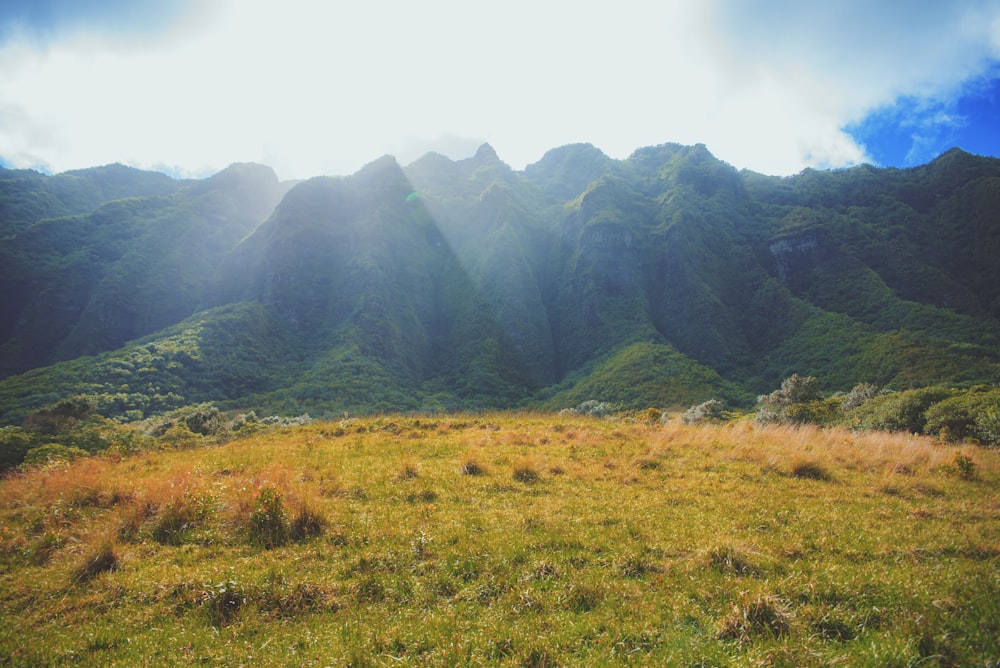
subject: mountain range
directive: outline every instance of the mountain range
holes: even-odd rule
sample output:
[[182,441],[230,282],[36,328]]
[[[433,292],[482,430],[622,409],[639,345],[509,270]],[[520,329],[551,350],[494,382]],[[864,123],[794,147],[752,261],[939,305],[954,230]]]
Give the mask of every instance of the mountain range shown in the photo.
[[733,169],[703,147],[671,144],[639,149],[625,160],[612,159],[588,143],[555,148],[520,172],[509,167],[485,144],[470,158],[455,161],[431,152],[406,167],[387,155],[351,175],[282,183],[268,166],[240,163],[204,180],[183,180],[117,165],[49,175],[23,170],[0,170],[0,424],[10,424],[63,397],[83,395],[109,418],[136,419],[205,401],[226,408],[289,414],[339,415],[345,412],[468,410],[530,406],[554,410],[594,399],[626,407],[685,407],[712,398],[743,406],[793,373],[816,376],[825,393],[844,391],[861,382],[899,389],[929,385],[997,384],[1000,376],[1000,161],[953,149],[927,165],[905,170],[862,167],[775,177]]

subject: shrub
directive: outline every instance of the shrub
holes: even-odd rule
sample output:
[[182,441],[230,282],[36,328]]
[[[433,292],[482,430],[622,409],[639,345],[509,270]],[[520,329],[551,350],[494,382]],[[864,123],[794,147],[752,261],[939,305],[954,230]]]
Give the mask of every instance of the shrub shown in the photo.
[[802,377],[796,373],[783,381],[780,388],[769,394],[759,396],[757,401],[758,405],[757,422],[762,424],[773,423],[814,421],[813,411],[803,410],[803,406],[821,401],[821,396],[817,378],[810,376]]
[[224,415],[214,406],[200,406],[183,416],[183,421],[190,431],[194,433],[209,436],[224,433],[228,427],[227,421]]
[[802,377],[797,374],[794,374],[783,381],[780,390],[778,390],[781,402],[786,405],[799,404],[807,403],[821,399],[818,381],[815,377],[811,376]]
[[[87,424],[64,433],[58,437],[59,442],[65,445],[78,448],[89,453],[94,453],[106,450],[110,444],[106,434],[106,425]],[[94,418],[95,422],[104,420],[104,418]],[[113,424],[108,420],[107,424]]]
[[875,385],[868,383],[861,383],[854,386],[844,399],[842,405],[845,410],[856,408],[866,403],[878,394],[878,389]]
[[224,415],[216,407],[206,404],[188,406],[174,411],[165,418],[154,423],[149,430],[150,435],[157,437],[165,436],[176,439],[178,433],[191,435],[214,436],[223,434],[230,430],[230,424]]
[[923,433],[926,426],[926,411],[933,404],[947,398],[952,394],[950,390],[938,387],[931,387],[914,390],[880,394],[852,412],[856,423],[866,429],[889,431],[902,431],[910,433]]
[[588,400],[578,405],[574,408],[568,410],[569,413],[573,414],[586,415],[598,417],[604,417],[612,414],[614,408],[609,402],[602,402],[595,400]]
[[26,453],[23,463],[30,466],[35,466],[42,465],[57,461],[71,461],[80,457],[87,456],[87,452],[79,448],[70,446],[66,446],[56,443],[48,443],[31,449]]
[[170,423],[162,434],[157,434],[161,439],[161,443],[176,449],[187,449],[197,447],[201,442],[198,436],[189,430],[185,422],[174,424]]
[[654,407],[649,407],[639,413],[638,420],[641,422],[649,424],[655,424],[660,423],[663,413],[662,411]]
[[959,441],[974,439],[987,444],[996,444],[1000,442],[1000,390],[988,388],[979,387],[966,390],[946,398],[928,407],[925,413],[926,422],[924,426],[924,433],[939,436],[942,440]]
[[696,406],[692,406],[682,414],[681,419],[684,424],[696,424],[704,422],[715,422],[724,420],[725,403],[715,399],[710,399]]
[[968,456],[961,453],[956,453],[954,460],[954,464],[960,478],[964,480],[970,480],[975,478],[975,464],[971,457]]
[[994,405],[987,405],[975,415],[975,429],[978,436],[982,442],[992,445],[1000,445],[1000,406]]
[[791,405],[785,411],[785,422],[798,424],[811,423],[823,425],[832,425],[841,421],[843,414],[841,400],[837,398],[830,398],[821,400]]
[[19,465],[23,462],[28,451],[37,446],[37,437],[23,430],[19,427],[7,426],[0,428],[0,472]]
[[23,423],[24,430],[49,434],[53,434],[72,429],[93,412],[94,406],[89,400],[81,396],[75,396],[62,399],[51,405],[28,414]]
[[247,413],[238,415],[233,421],[230,427],[233,431],[238,431],[245,430],[246,432],[250,432],[260,426],[260,421],[254,411],[250,411]]
[[961,441],[974,435],[976,422],[975,414],[977,408],[975,398],[967,393],[945,399],[928,407],[924,414],[925,421],[923,432],[929,435],[936,435],[945,441]]
[[108,451],[121,455],[125,455],[135,453],[151,447],[155,441],[150,437],[137,430],[128,428],[118,428],[108,435],[107,447]]
[[289,426],[302,426],[312,424],[312,418],[306,413],[295,417],[284,417],[272,415],[264,417],[259,420],[260,424],[286,427]]

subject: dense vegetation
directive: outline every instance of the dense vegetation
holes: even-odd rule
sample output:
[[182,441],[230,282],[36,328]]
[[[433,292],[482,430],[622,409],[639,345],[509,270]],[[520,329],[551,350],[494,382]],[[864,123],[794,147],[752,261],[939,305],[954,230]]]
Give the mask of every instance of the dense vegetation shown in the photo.
[[[983,666],[1000,656],[1000,459],[993,449],[937,444],[927,437],[741,421],[722,426],[662,423],[650,412],[601,419],[577,415],[490,414],[410,417],[395,415],[284,426],[247,414],[233,422],[205,405],[151,421],[145,431],[97,421],[79,401],[34,415],[28,427],[66,433],[104,432],[110,447],[99,457],[54,449],[0,482],[0,663],[7,665],[444,665]],[[799,378],[782,385],[774,403],[815,401],[815,383]]]
[[[987,397],[1000,378],[1000,222],[1000,161],[952,150],[928,165],[908,170],[852,169],[776,178],[734,170],[698,146],[667,145],[640,149],[626,160],[612,160],[590,145],[557,148],[520,173],[507,167],[488,146],[460,162],[431,154],[404,168],[386,156],[350,176],[281,184],[267,167],[239,164],[205,181],[183,182],[115,166],[48,177],[30,172],[0,171],[0,422],[12,426],[58,400],[82,396],[100,416],[119,421],[141,419],[201,402],[262,414],[333,416],[394,411],[432,412],[533,406],[559,410],[593,399],[624,409],[693,407],[714,398],[741,410],[794,374],[818,378],[820,394],[833,400],[863,382],[897,394],[871,404],[887,406],[917,388],[936,387],[949,411],[973,395]],[[986,441],[984,428],[947,423],[948,432]],[[855,415],[858,424],[897,428],[892,420]],[[833,404],[812,419],[844,423]],[[941,430],[933,413],[909,431]]]

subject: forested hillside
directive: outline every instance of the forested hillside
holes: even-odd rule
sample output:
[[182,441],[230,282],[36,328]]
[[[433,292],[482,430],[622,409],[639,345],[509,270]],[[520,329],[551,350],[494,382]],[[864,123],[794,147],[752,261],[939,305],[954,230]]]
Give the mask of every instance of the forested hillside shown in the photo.
[[83,395],[105,416],[129,420],[204,401],[227,407],[288,414],[463,409],[533,405],[556,409],[595,399],[626,407],[687,406],[716,397],[739,407],[794,373],[816,376],[824,392],[846,391],[860,382],[899,389],[938,384],[960,387],[1000,381],[1000,161],[952,150],[928,165],[906,170],[863,167],[782,178],[737,171],[699,146],[668,145],[640,149],[626,160],[613,160],[591,145],[561,146],[521,172],[507,167],[487,144],[465,161],[429,154],[405,168],[386,155],[351,176],[282,183],[266,166],[236,165],[204,181],[182,181],[114,165],[55,176],[0,170],[0,421],[10,424],[64,396]]

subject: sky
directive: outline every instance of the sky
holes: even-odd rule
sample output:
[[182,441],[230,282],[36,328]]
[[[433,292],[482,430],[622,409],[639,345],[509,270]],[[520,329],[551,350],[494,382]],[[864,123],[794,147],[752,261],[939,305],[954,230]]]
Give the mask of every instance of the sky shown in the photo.
[[587,141],[614,158],[625,158],[637,148],[665,143],[705,144],[714,155],[736,167],[778,175],[864,163],[899,167],[918,166],[955,145],[976,154],[1000,156],[1000,0],[615,0],[493,0],[157,0],[0,0],[0,165],[54,172],[118,162],[186,177],[204,177],[237,161],[270,164],[282,179],[348,174],[388,152],[405,165],[431,149],[460,160],[486,141],[515,170],[540,159],[549,148]]

